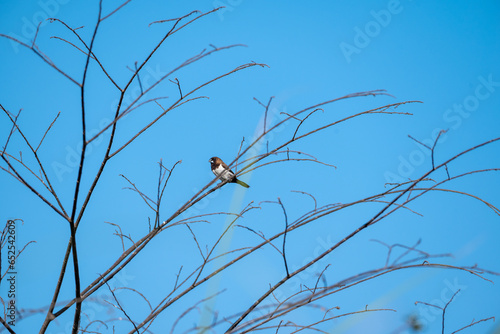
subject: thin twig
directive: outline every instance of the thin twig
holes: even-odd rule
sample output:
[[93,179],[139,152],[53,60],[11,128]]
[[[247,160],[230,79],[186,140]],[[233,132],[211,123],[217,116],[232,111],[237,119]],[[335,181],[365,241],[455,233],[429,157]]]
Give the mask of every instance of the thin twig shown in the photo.
[[[243,319],[249,315],[257,306],[275,290],[283,284],[288,281],[289,278],[294,276],[310,267],[346,242],[363,230],[370,226],[391,207],[393,203],[395,203],[409,191],[415,187],[421,179],[427,178],[436,169],[432,169],[426,173],[418,180],[414,182],[403,191],[400,192],[395,198],[368,221],[356,229],[334,245],[311,261],[296,270],[288,276],[283,278],[259,298],[228,328],[227,332],[233,331]],[[489,144],[500,140],[500,137],[499,137],[477,145],[462,152],[449,159],[437,167],[438,169],[467,153]]]
[[3,37],[13,41],[14,42],[31,50],[47,64],[53,68],[58,72],[60,73],[72,82],[80,87],[80,83],[78,82],[54,64],[53,61],[44,54],[35,46],[26,44],[15,38],[8,35],[2,34],[0,32],[0,37]]
[[303,191],[291,190],[291,192],[294,192],[304,194],[309,196],[313,199],[315,206],[314,204],[314,209],[316,212],[317,208],[317,202],[315,197],[311,194]]
[[292,140],[294,140],[297,133],[300,127],[307,118],[315,112],[319,110],[323,111],[324,113],[324,109],[320,108],[317,108],[310,112],[304,119],[300,120],[300,122],[296,128],[296,129],[292,137]]
[[110,286],[106,281],[106,284],[113,297],[117,304],[116,308],[122,311],[122,313],[126,316],[129,321],[133,326],[134,327],[136,332],[139,334],[139,331],[134,322],[127,313],[121,305],[115,294],[113,288],[112,290]]
[[139,85],[141,93],[142,96],[144,94],[141,81],[140,78],[140,76],[138,72],[138,68],[137,66],[138,62],[137,61],[133,64],[135,65],[135,70],[137,74],[137,78]]
[[[245,142],[245,137],[242,137],[242,142],[241,140],[237,156],[240,156],[240,153],[243,146],[244,140]],[[237,173],[238,169],[238,162],[236,162],[234,166],[235,166],[235,173]]]
[[477,321],[473,321],[472,323],[453,332],[450,334],[454,334],[468,328],[473,326],[479,323],[486,321],[491,320],[495,321],[495,317],[488,317],[490,318],[485,318]]
[[35,150],[35,152],[37,152],[43,141],[49,131],[56,121],[60,114],[60,110],[54,119],[45,132],[43,136]]
[[285,219],[285,232],[283,235],[283,242],[282,253],[285,267],[286,271],[286,276],[289,277],[290,275],[288,268],[285,250],[286,248],[286,239],[288,228],[288,219],[286,211],[284,206],[280,198],[278,196],[278,202],[282,208]]
[[177,85],[179,91],[180,97],[180,99],[183,99],[184,98],[178,78],[176,78],[173,80],[169,79],[169,81]]
[[190,224],[185,224],[186,228],[187,227],[191,234],[196,244],[200,254],[203,260],[206,261],[207,258],[205,257],[197,239],[196,236],[189,225]]
[[444,334],[445,324],[445,316],[446,310],[447,308],[454,298],[460,291],[460,289],[458,289],[453,295],[450,299],[446,304],[444,308],[443,307],[442,318],[442,334]]
[[270,105],[274,96],[271,96],[268,101],[267,105],[265,105],[256,98],[254,97],[253,99],[258,102],[261,106],[265,108],[264,122],[263,129],[263,133],[266,133],[267,117],[268,112],[269,108]]
[[133,0],[126,0],[124,3],[119,6],[114,10],[107,15],[102,18],[101,21],[103,21],[108,18],[114,14],[123,7],[131,1]]

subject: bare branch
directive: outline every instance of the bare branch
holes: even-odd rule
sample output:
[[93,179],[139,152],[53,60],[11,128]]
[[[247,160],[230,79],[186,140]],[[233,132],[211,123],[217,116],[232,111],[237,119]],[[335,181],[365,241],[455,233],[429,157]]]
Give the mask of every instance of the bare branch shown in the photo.
[[[59,37],[54,37],[66,42],[85,54],[87,57],[87,63],[86,68],[88,65],[88,60],[91,59],[95,60],[100,67],[103,72],[110,81],[117,89],[121,91],[121,89],[118,85],[109,74],[104,67],[92,50],[92,44],[95,37],[95,33],[92,38],[90,47],[88,46],[78,33],[77,30],[81,28],[72,28],[62,20],[55,18],[49,18],[48,20],[51,22],[56,22],[60,23],[74,34],[83,45],[88,52],[87,53],[82,50],[75,45]],[[95,31],[97,31],[97,28],[102,20],[101,20],[96,23]],[[83,86],[83,82],[82,84],[79,86]]]
[[204,256],[198,241],[195,234],[194,233],[189,225],[190,224],[185,224],[186,228],[187,227],[191,234],[196,244],[200,254],[203,260],[206,261],[207,258]]
[[[163,20],[155,21],[149,24],[149,26],[153,25],[154,24],[170,22],[175,21],[179,21],[191,15],[196,13],[198,14],[202,14],[202,12],[198,10],[195,10],[181,17],[169,19]],[[219,9],[218,7],[217,10]]]
[[52,127],[59,116],[60,114],[60,112],[58,112],[58,113],[54,119],[45,132],[37,147],[34,151],[37,152],[43,141],[45,137],[51,128]]
[[285,219],[285,230],[283,236],[283,247],[282,254],[286,271],[286,276],[289,277],[290,275],[288,268],[285,250],[286,248],[286,239],[288,228],[288,219],[286,211],[284,206],[280,198],[278,196],[278,202],[281,207],[282,208]]
[[244,228],[252,232],[258,236],[263,239],[268,243],[275,249],[276,249],[281,256],[283,256],[283,255],[282,251],[273,244],[270,240],[266,238],[262,232],[260,233],[258,233],[254,230],[246,226],[242,225],[234,225],[238,227]]
[[320,108],[317,108],[310,112],[304,119],[300,120],[300,122],[298,126],[297,126],[295,131],[292,137],[292,140],[295,140],[296,135],[300,127],[307,118],[315,112],[319,110],[323,111],[324,113],[324,109]]
[[100,21],[104,21],[105,20],[114,14],[130,2],[132,1],[130,0],[126,0],[124,3],[117,7],[117,8],[107,15],[100,19]]
[[128,189],[137,192],[146,204],[151,210],[155,211],[155,208],[152,206],[158,204],[150,198],[137,188],[138,187],[125,176],[121,174],[119,176],[123,177],[127,182],[132,185],[133,188],[127,187],[123,188],[126,189]]
[[315,197],[309,193],[303,191],[291,190],[291,192],[294,192],[304,194],[310,196],[313,200],[315,205],[314,208],[315,212],[317,209],[317,202]]
[[458,289],[453,295],[450,299],[446,304],[444,308],[443,307],[442,318],[442,334],[444,334],[445,322],[445,316],[446,310],[449,305],[452,301],[455,296],[460,292],[460,289]]
[[[118,230],[115,230],[114,236],[115,235],[116,235],[120,238],[122,245],[123,252],[124,250],[125,252],[125,248],[124,243],[122,230],[120,226],[120,225],[114,223],[108,222],[104,222],[107,224],[109,224],[118,228]],[[119,234],[118,232],[119,229]]]
[[[112,306],[114,306],[122,312],[133,326],[138,334],[139,334],[139,331],[134,322],[127,313],[121,305],[115,294],[113,289],[111,289],[111,288],[107,282],[106,283],[106,284],[113,297],[117,304],[116,306],[114,305]],[[142,294],[141,295],[142,297]]]
[[495,317],[488,317],[490,318],[486,318],[476,321],[474,321],[470,324],[462,328],[451,333],[452,334],[454,334],[468,328],[473,326],[479,323],[486,321],[491,320],[495,321]]
[[169,79],[169,81],[177,85],[179,91],[180,97],[180,99],[183,99],[183,96],[179,80],[177,79],[179,78],[175,78],[174,80]]
[[[379,217],[383,215],[391,206],[394,203],[412,189],[423,179],[428,177],[431,173],[463,155],[471,151],[500,140],[500,137],[482,143],[460,153],[449,159],[444,163],[440,165],[435,169],[433,169],[424,174],[421,178],[414,182],[408,187],[402,191],[388,204],[374,216],[369,220],[345,237],[340,241],[318,256],[313,260],[299,268],[288,276],[283,278],[259,298],[231,325],[227,331],[229,332],[235,329],[242,320],[249,314],[265,299],[276,289],[287,281],[289,278],[294,276],[308,268],[331,252],[366,228],[375,223]],[[484,279],[485,278],[473,272],[470,272]]]
[[31,46],[26,44],[15,38],[8,35],[2,34],[0,32],[0,37],[3,37],[11,40],[18,44],[27,48],[31,50],[38,56],[47,64],[53,68],[67,78],[72,82],[80,87],[80,83],[79,83],[65,72],[63,71],[52,62],[52,60],[42,53],[37,47],[33,45]]
[[268,101],[267,105],[265,105],[256,98],[254,97],[253,99],[259,103],[265,109],[264,122],[263,129],[263,133],[267,133],[266,132],[267,116],[269,108],[270,105],[274,96],[271,96]]
[[[164,109],[164,113],[162,113],[137,133],[123,145],[110,155],[110,159],[117,154],[126,147],[139,136],[143,133],[153,125],[168,112],[182,105],[180,98],[169,107],[170,108]],[[183,96],[184,100],[198,90],[211,83],[220,79],[236,72],[250,67],[257,66],[266,66],[262,64],[250,63],[238,67],[226,73],[206,82],[203,84],[192,90]],[[164,75],[157,83],[166,78],[169,74]],[[89,142],[93,140],[101,133],[99,133],[95,136],[89,140]],[[145,93],[155,86],[153,85],[145,91]],[[220,49],[214,50],[209,52],[214,52],[222,49],[221,47]],[[117,119],[109,125],[116,123]],[[107,127],[105,127],[101,132],[105,131]],[[178,68],[186,66],[187,65],[182,65]],[[208,55],[210,53],[206,53],[204,56]]]
[[435,148],[439,139],[441,135],[447,132],[447,130],[440,130],[433,144],[432,148],[425,144],[419,141],[410,135],[407,136],[410,138],[421,145],[425,147],[431,151],[431,155],[432,169],[436,168],[435,167],[434,158],[434,154]]
[[[0,104],[0,107],[5,113],[13,124],[13,129],[15,127],[31,151],[36,160],[39,167],[43,175],[43,179],[37,175],[26,165],[21,161],[5,152],[8,142],[6,144],[3,151],[0,155],[7,164],[10,170],[15,174],[15,178],[27,187],[59,214],[66,220],[70,220],[57,194],[52,186],[50,181],[45,171],[45,169],[37,153],[17,123],[17,119],[20,113],[20,111],[14,119],[10,113]],[[31,185],[25,180],[9,161],[7,157],[12,157],[21,164],[41,182],[52,195],[56,201],[60,209],[58,209]],[[8,139],[9,139],[13,132],[11,129]]]
[[460,291],[460,289],[458,289],[449,300],[445,305],[444,308],[437,305],[432,304],[424,302],[418,301],[415,302],[415,305],[419,304],[423,304],[428,306],[437,308],[442,310],[442,334],[444,334],[445,324],[445,316],[446,310],[449,305],[454,298]]
[[12,334],[16,334],[13,329],[9,326],[7,322],[0,316],[0,323],[6,328],[8,332]]
[[202,303],[215,297],[225,291],[223,290],[212,295],[199,301],[194,305],[186,310],[177,318],[172,326],[170,333],[173,334],[175,329],[175,328],[180,320],[186,315],[193,310],[196,309],[197,305],[201,304]]

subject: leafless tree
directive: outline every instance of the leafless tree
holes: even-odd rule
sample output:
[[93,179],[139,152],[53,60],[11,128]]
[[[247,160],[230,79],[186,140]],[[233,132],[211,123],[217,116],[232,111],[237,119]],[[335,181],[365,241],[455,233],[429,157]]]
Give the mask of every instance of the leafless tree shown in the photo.
[[[47,302],[47,307],[18,310],[21,319],[41,313],[46,317],[40,327],[40,333],[46,333],[62,314],[71,312],[73,316],[72,333],[94,333],[115,332],[115,324],[119,322],[131,333],[149,333],[155,330],[153,323],[188,295],[197,294],[206,283],[237,264],[243,263],[260,250],[280,255],[285,273],[281,279],[270,284],[268,289],[250,305],[246,305],[230,314],[215,314],[211,325],[195,325],[187,332],[206,332],[246,333],[259,331],[278,332],[322,331],[321,325],[339,318],[361,313],[392,312],[396,310],[367,307],[356,311],[342,312],[339,306],[324,302],[332,295],[372,280],[382,279],[395,271],[445,269],[469,273],[482,280],[490,281],[486,276],[496,274],[473,266],[453,266],[443,262],[450,254],[431,254],[423,251],[418,243],[412,246],[392,245],[376,240],[388,249],[385,265],[331,282],[326,279],[330,266],[325,264],[313,280],[284,296],[275,296],[276,291],[295,277],[319,263],[323,259],[360,233],[397,212],[406,210],[419,215],[411,206],[414,201],[431,192],[461,194],[482,202],[500,216],[500,211],[495,205],[467,192],[446,187],[455,180],[483,173],[498,172],[498,168],[472,170],[455,175],[448,168],[465,155],[488,145],[498,145],[499,137],[476,145],[440,163],[435,163],[435,149],[439,136],[432,147],[422,144],[432,152],[432,164],[424,174],[413,180],[391,185],[382,192],[350,202],[320,204],[314,195],[300,190],[293,190],[297,195],[315,203],[310,211],[305,205],[300,216],[292,218],[281,198],[264,199],[259,203],[250,202],[239,212],[212,212],[190,215],[190,209],[226,184],[214,178],[172,213],[166,216],[162,205],[180,161],[167,165],[159,161],[156,194],[147,194],[127,176],[121,175],[129,187],[151,211],[154,217],[148,232],[138,238],[125,233],[122,224],[107,222],[116,229],[114,235],[120,238],[122,249],[121,255],[89,284],[82,286],[77,237],[80,226],[109,162],[174,109],[207,96],[198,95],[202,89],[221,79],[254,67],[266,68],[267,64],[252,62],[244,63],[193,88],[184,88],[175,73],[209,56],[238,46],[211,46],[181,63],[148,87],[140,81],[141,73],[152,57],[171,36],[221,9],[206,12],[194,11],[178,18],[152,22],[165,27],[164,35],[141,62],[136,62],[126,83],[122,84],[110,74],[94,47],[102,23],[119,12],[130,0],[126,1],[110,13],[103,13],[101,0],[91,38],[87,41],[80,33],[79,28],[56,18],[48,19],[70,34],[72,38],[54,37],[86,56],[80,79],[63,70],[43,52],[37,43],[38,32],[30,45],[5,34],[0,35],[30,50],[47,65],[67,79],[67,83],[78,88],[80,93],[80,128],[70,130],[80,132],[83,144],[79,156],[78,172],[71,201],[62,198],[53,185],[40,151],[46,137],[57,124],[58,114],[52,120],[40,140],[34,142],[18,120],[21,111],[15,113],[0,102],[0,108],[11,125],[10,133],[4,134],[5,140],[0,155],[3,162],[0,168],[29,190],[68,224],[69,238],[52,299]],[[268,122],[272,98],[265,104],[256,99],[259,108],[265,108],[262,132],[250,141],[243,139],[238,152],[229,165],[239,176],[277,164],[284,164],[290,161],[318,163],[328,168],[336,167],[300,149],[303,140],[320,132],[353,119],[374,115],[406,116],[411,114],[404,111],[405,105],[420,101],[405,101],[381,105],[304,130],[309,118],[340,101],[388,95],[383,89],[350,94],[318,103],[294,112],[284,113],[278,122]],[[186,228],[194,241],[193,246],[200,255],[200,261],[195,268],[172,268],[172,289],[156,304],[138,289],[127,287],[111,287],[113,279],[137,256],[145,252],[146,245],[166,231],[175,228]],[[360,221],[355,229],[318,254],[310,261],[294,270],[287,263],[288,236],[349,208],[370,204],[378,205],[378,211],[365,221]],[[119,100],[112,122],[96,134],[88,135],[87,123],[90,111],[85,93],[89,85],[90,64],[94,64],[116,90]],[[274,204],[283,212],[282,230],[270,236],[241,221],[250,211]],[[115,134],[125,116],[138,111],[146,105],[155,105],[160,112],[120,146],[115,141]],[[193,227],[221,215],[231,217],[231,222],[212,245],[205,247]],[[221,254],[217,252],[221,242],[230,231],[238,228],[255,237],[255,244],[238,245]],[[118,311],[119,317],[87,321],[82,311],[82,303],[100,303]],[[95,175],[86,166],[86,153],[90,144],[103,137],[106,142],[106,150]],[[178,325],[186,315],[199,309],[203,303],[219,295],[220,291],[211,296],[198,298],[197,302],[177,315],[168,328],[161,328],[157,332],[176,332]],[[177,87],[179,97],[152,96],[152,90],[167,79]],[[142,315],[137,317],[139,306],[125,304],[115,292],[122,290],[134,294],[145,303]],[[318,320],[303,325],[295,321],[297,312],[310,309],[318,314]],[[140,85],[140,95],[127,105],[123,99],[135,81]],[[268,142],[267,138],[285,125],[291,133],[287,139]],[[61,300],[60,294],[63,283],[74,286],[74,297],[70,300]],[[23,139],[23,147],[9,146],[14,136]],[[0,319],[6,331],[16,332],[5,320],[5,313]],[[93,179],[88,189],[84,189],[81,182],[84,176]],[[102,300],[95,296],[97,291],[108,291],[109,298]],[[220,259],[223,264],[212,270],[209,265]],[[403,253],[394,260],[393,249],[402,249]],[[261,154],[257,148],[266,144],[266,152]],[[486,318],[472,323],[468,327],[493,318]],[[0,240],[5,248],[5,229]],[[443,310],[443,333],[445,320],[446,306]],[[446,170],[446,178],[436,172]]]

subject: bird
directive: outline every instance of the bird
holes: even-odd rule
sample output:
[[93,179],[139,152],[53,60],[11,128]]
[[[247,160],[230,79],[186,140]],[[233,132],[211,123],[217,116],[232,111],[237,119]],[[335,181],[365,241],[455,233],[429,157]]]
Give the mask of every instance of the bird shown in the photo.
[[208,160],[211,164],[211,169],[213,173],[223,181],[231,183],[236,183],[246,188],[249,188],[250,186],[244,182],[236,178],[234,172],[230,170],[226,164],[218,157],[213,157]]

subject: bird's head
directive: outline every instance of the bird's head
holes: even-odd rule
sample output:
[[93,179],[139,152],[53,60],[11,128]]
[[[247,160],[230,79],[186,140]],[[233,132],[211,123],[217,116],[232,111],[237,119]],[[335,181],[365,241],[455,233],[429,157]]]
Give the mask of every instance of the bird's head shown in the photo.
[[213,157],[209,159],[209,161],[212,165],[213,164],[218,162],[218,160],[221,160],[217,157]]

